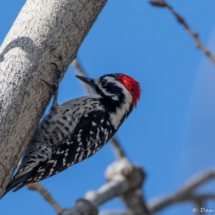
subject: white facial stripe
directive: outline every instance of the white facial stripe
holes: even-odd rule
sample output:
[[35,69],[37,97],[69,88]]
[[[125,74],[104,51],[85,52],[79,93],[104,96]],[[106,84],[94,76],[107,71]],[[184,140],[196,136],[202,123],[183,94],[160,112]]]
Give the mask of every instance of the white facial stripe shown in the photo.
[[[115,78],[108,76],[104,78],[103,79],[111,83],[113,83],[120,88],[122,88],[124,93],[124,94],[128,94],[126,93],[130,94],[123,84],[122,84],[119,82],[115,80]],[[99,84],[100,79],[97,79],[96,81],[100,90],[106,95],[112,97],[114,101],[115,100],[118,100],[118,96],[117,95],[108,93],[105,88],[101,88],[103,87]]]
[[117,128],[118,130],[119,124],[125,113],[127,113],[129,110],[133,99],[129,92],[128,92],[126,88],[127,93],[126,91],[125,96],[125,101],[123,105],[119,108],[116,109],[116,113],[115,114],[111,114],[111,119],[110,119],[116,130]]
[[102,86],[98,85],[99,89],[107,96],[112,97],[116,96],[117,97],[115,94],[112,94],[108,93],[106,89],[101,87]]
[[113,82],[112,83],[116,82],[115,78],[108,76],[106,77],[103,78],[103,79],[109,82]]
[[[98,80],[97,78],[98,82],[97,83],[100,90],[107,96],[109,96],[113,98],[113,100],[116,100],[114,101],[118,100],[118,96],[117,95],[108,93],[107,90],[100,85],[100,79]],[[116,83],[116,80],[112,77],[104,77],[106,78],[102,78],[105,80],[112,83]]]
[[113,95],[115,96],[111,96],[112,99],[116,101],[120,99],[119,98],[117,95]]
[[[119,108],[116,109],[116,113],[115,114],[111,114],[111,120],[113,126],[114,124],[115,129],[118,129],[119,125],[119,124],[125,113],[129,112],[130,107],[133,100],[132,96],[131,95],[128,90],[127,90],[123,84],[115,80],[115,78],[111,77],[105,77],[104,79],[108,81],[113,83],[122,89],[125,96],[125,100],[123,105]],[[113,100],[117,100],[119,99],[117,95],[115,95],[111,97]],[[108,94],[104,88],[100,88],[103,92],[105,94],[111,96],[109,93]]]

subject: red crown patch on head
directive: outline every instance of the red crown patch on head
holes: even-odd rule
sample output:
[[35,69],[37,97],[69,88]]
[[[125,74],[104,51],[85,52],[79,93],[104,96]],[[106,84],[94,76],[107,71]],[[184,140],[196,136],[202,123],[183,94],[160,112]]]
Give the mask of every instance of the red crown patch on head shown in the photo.
[[137,103],[137,100],[141,99],[140,98],[141,91],[140,86],[140,84],[135,80],[129,76],[123,74],[117,73],[116,75],[116,79],[126,87],[126,88],[132,96],[133,98],[132,105],[136,107]]

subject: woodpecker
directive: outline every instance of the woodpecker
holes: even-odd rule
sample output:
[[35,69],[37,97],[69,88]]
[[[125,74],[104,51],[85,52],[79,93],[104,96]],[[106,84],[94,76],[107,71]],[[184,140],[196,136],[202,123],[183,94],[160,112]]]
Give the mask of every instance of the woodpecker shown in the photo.
[[114,135],[122,124],[128,117],[140,98],[141,91],[139,83],[129,76],[123,74],[118,73],[114,74],[108,74],[96,79],[91,79],[80,76],[75,76],[88,85],[91,89],[93,94],[68,101],[59,106],[57,100],[58,84],[46,83],[50,85],[53,89],[57,87],[55,90],[53,103],[51,108],[49,114],[44,117],[38,125],[30,142],[26,148],[22,158],[17,168],[16,173],[6,189],[6,193],[15,188],[14,192],[31,183],[38,182],[57,174],[63,171],[69,167],[78,163],[92,156],[104,146]]

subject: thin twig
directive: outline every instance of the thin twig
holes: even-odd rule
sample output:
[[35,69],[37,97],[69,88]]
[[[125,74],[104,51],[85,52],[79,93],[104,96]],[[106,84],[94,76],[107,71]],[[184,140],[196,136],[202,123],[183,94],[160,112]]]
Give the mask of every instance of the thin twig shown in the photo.
[[202,199],[198,199],[200,200],[196,201],[196,203],[198,207],[198,215],[202,215],[205,213],[201,211],[201,208],[203,208],[203,201],[205,200]]
[[[113,137],[111,140],[117,155],[119,159],[122,158],[126,157],[124,152],[119,142],[116,137]],[[87,75],[85,71],[83,69],[77,58],[73,61],[73,65],[77,73],[77,74],[82,76],[87,77]],[[80,83],[83,83],[84,89],[85,89],[87,93],[91,94],[90,87],[89,89],[88,85],[82,82]]]
[[190,198],[191,199],[194,201],[198,201],[199,200],[203,201],[204,200],[210,199],[213,200],[211,199],[215,200],[215,195],[213,194],[197,194],[199,195],[193,194],[195,195],[191,195]]
[[165,7],[169,9],[176,18],[180,24],[181,23],[184,26],[188,33],[192,36],[196,43],[197,48],[199,48],[212,62],[213,63],[215,64],[215,59],[212,55],[205,47],[200,40],[198,34],[193,32],[193,31],[188,25],[184,19],[184,18],[179,15],[165,0],[161,0],[163,1],[150,1],[150,4],[154,6],[161,7]]
[[177,191],[174,193],[168,196],[159,198],[160,199],[153,200],[147,204],[150,206],[148,206],[151,213],[154,213],[163,209],[173,204],[175,204],[179,202],[187,201],[189,201],[187,200],[196,202],[197,198],[198,200],[201,198],[207,199],[212,198],[210,199],[214,199],[215,196],[213,195],[208,194],[202,195],[197,195],[193,194],[193,192],[196,188],[210,180],[214,178],[215,178],[215,169],[213,169],[205,173],[200,173],[191,178],[188,182]]
[[125,211],[111,211],[106,210],[102,211],[98,214],[101,215],[129,215],[129,213]]
[[[74,67],[77,73],[77,74],[82,76],[87,77],[87,75],[85,71],[84,71],[77,58],[75,60],[74,58],[73,65]],[[83,84],[84,88],[85,89],[87,93],[91,94],[91,91],[88,85],[83,82],[80,82]]]
[[63,210],[59,205],[52,197],[50,193],[39,183],[33,183],[28,185],[28,189],[35,191],[38,191],[49,204],[55,209],[58,214],[61,214]]
[[118,158],[120,159],[126,157],[125,153],[122,148],[117,138],[114,136],[111,140],[113,145]]

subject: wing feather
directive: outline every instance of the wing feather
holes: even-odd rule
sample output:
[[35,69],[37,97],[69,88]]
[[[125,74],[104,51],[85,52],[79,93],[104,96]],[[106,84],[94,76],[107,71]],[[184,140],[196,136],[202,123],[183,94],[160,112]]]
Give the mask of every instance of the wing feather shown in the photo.
[[103,147],[110,139],[114,134],[116,132],[109,122],[108,116],[102,111],[91,111],[91,112],[82,116],[78,124],[75,129],[71,139],[67,139],[67,140],[63,142],[56,152],[52,154],[50,158],[44,162],[40,162],[33,170],[32,172],[25,180],[20,186],[21,188],[25,185],[43,180],[50,177],[63,171],[69,167],[82,161],[90,157]]

